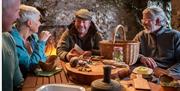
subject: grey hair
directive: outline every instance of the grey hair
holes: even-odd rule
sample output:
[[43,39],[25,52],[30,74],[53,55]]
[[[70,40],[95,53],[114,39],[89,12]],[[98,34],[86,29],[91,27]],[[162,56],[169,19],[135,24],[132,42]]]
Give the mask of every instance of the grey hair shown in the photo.
[[160,19],[160,22],[162,26],[166,26],[168,22],[168,20],[163,10],[161,10],[163,9],[157,6],[151,6],[147,8],[143,11],[143,13],[147,13],[150,14],[151,18],[154,19],[157,17]]
[[34,7],[26,5],[20,5],[20,12],[19,13],[20,17],[17,21],[17,23],[21,25],[22,24],[28,21],[29,20],[34,20],[39,16],[41,15],[39,11]]

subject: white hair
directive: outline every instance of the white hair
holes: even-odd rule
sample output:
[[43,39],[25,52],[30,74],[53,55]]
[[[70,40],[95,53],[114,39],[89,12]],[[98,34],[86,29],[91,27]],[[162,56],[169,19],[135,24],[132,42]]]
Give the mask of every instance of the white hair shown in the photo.
[[159,18],[162,26],[163,26],[167,25],[168,21],[168,20],[163,10],[161,10],[163,9],[157,6],[151,6],[147,8],[143,11],[143,13],[147,13],[150,14],[151,18],[154,19],[157,17]]
[[20,17],[17,21],[17,23],[22,24],[28,21],[29,20],[34,20],[38,18],[36,17],[39,17],[41,15],[39,11],[34,7],[26,5],[20,5],[20,12],[19,13]]

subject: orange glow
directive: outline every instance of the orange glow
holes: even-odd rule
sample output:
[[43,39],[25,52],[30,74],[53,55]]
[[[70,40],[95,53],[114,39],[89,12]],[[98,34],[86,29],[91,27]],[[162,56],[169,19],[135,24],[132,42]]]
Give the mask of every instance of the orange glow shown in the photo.
[[53,44],[47,44],[46,47],[45,52],[46,56],[55,55],[56,55],[56,49]]

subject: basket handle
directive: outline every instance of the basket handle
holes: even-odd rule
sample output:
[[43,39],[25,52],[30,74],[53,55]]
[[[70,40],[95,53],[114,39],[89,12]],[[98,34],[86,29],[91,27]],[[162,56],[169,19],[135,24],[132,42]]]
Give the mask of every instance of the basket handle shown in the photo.
[[118,31],[120,32],[121,30],[123,34],[119,34],[122,35],[122,40],[125,41],[126,41],[126,33],[125,29],[123,25],[119,24],[115,29],[113,32],[113,39],[112,37],[113,41],[113,45],[114,44],[116,40],[116,36],[115,36]]

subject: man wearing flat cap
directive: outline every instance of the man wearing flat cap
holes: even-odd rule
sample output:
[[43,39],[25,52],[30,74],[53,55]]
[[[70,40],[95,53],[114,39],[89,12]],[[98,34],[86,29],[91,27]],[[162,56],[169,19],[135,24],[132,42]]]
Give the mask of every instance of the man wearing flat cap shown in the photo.
[[[81,55],[98,55],[100,54],[99,49],[99,41],[103,40],[102,39],[100,35],[98,34],[98,30],[94,23],[92,21],[92,16],[91,12],[86,9],[81,9],[75,12],[75,19],[69,26],[69,31],[65,31],[61,37],[61,38],[57,46],[57,54],[60,58],[60,59],[64,61],[68,61],[73,57],[77,56],[78,58]],[[78,45],[78,49],[77,47]]]

